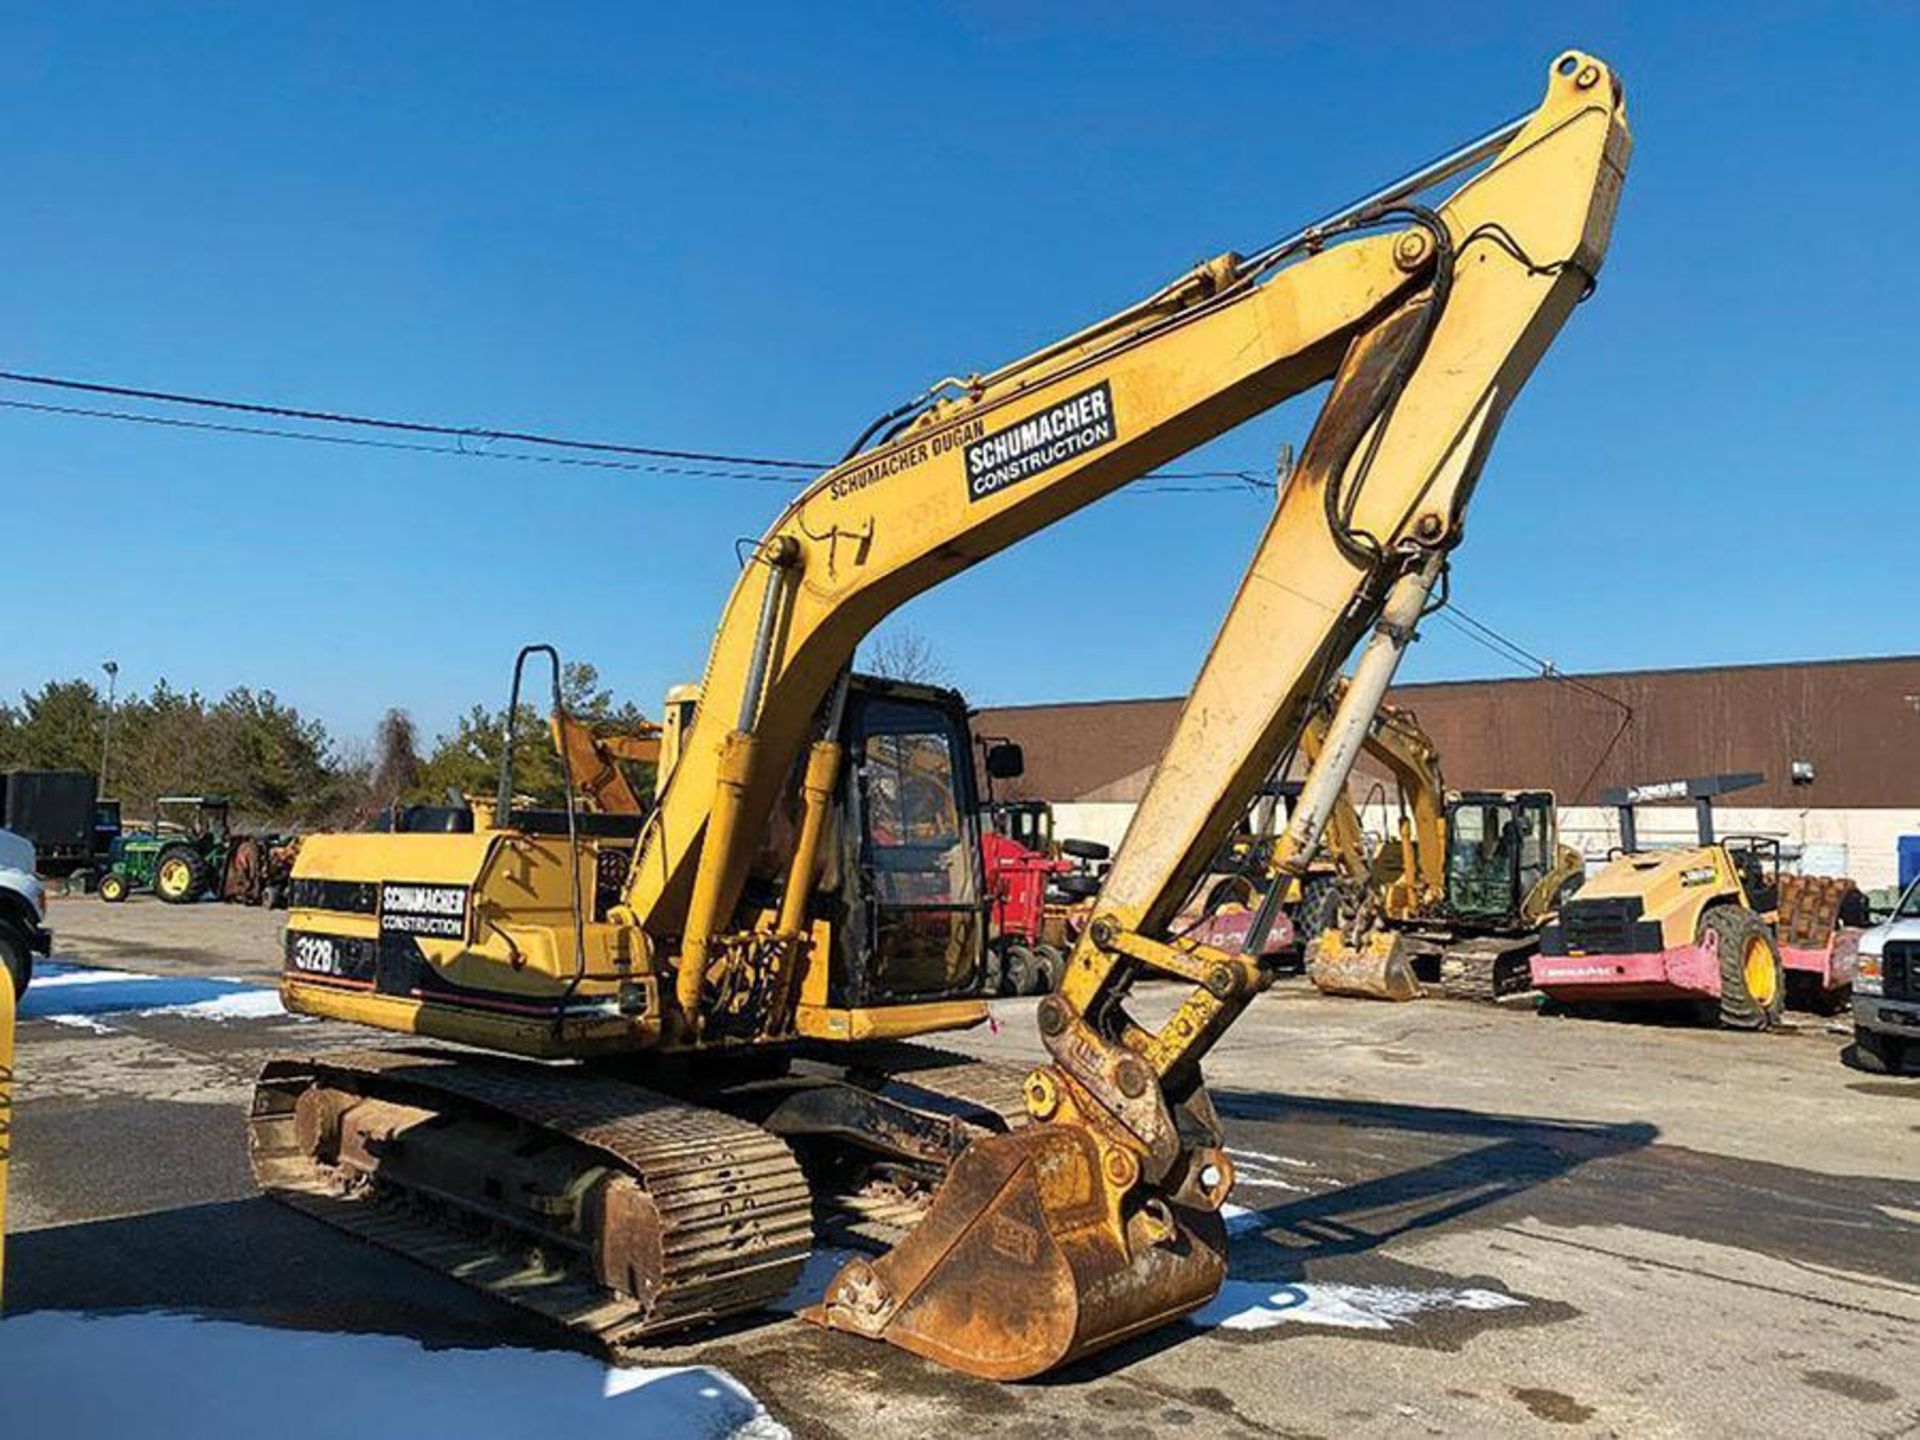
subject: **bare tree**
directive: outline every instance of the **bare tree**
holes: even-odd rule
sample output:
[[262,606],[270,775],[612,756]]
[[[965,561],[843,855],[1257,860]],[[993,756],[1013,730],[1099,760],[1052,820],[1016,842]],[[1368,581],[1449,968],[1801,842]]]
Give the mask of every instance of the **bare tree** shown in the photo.
[[376,809],[387,809],[419,784],[422,762],[418,753],[415,727],[408,712],[394,707],[386,713],[379,725],[376,738],[376,756],[370,787],[372,800]]
[[925,636],[912,628],[898,627],[873,637],[867,647],[864,668],[884,678],[917,683],[938,685],[948,683],[949,670]]

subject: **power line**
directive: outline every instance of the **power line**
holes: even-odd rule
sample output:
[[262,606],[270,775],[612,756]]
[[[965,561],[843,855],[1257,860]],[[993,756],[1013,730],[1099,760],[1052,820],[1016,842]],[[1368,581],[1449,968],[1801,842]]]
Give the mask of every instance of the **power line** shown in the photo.
[[353,427],[523,444],[565,449],[645,456],[660,459],[817,472],[825,468],[812,462],[674,449],[590,440],[495,427],[461,426],[236,400],[18,372],[0,371],[0,381],[127,399]]
[[543,455],[327,434],[91,408],[0,399],[0,408],[75,418],[99,419],[179,430],[259,437],[347,447],[441,455],[450,457],[739,480],[786,485],[804,484],[802,477],[770,473],[594,458],[576,455]]
[[1583,799],[1632,723],[1635,715],[1633,707],[1625,701],[1578,678],[1562,673],[1550,659],[1539,656],[1486,623],[1464,612],[1450,599],[1435,613],[1450,622],[1457,631],[1522,670],[1565,685],[1616,707],[1621,713],[1620,723],[1569,802],[1577,804]]
[[[597,441],[496,427],[462,426],[238,400],[20,372],[0,371],[0,381],[95,395],[337,426],[452,438],[462,443],[445,445],[328,434],[273,426],[191,419],[100,407],[0,399],[0,408],[65,417],[148,425],[161,428],[446,456],[796,485],[833,467],[816,462]],[[1151,482],[1130,493],[1271,493],[1272,484],[1253,472],[1237,470],[1157,471],[1141,478]],[[480,448],[473,442],[518,444],[577,451],[648,457],[652,461],[680,461],[686,464],[644,463]],[[754,467],[755,472],[716,467]]]

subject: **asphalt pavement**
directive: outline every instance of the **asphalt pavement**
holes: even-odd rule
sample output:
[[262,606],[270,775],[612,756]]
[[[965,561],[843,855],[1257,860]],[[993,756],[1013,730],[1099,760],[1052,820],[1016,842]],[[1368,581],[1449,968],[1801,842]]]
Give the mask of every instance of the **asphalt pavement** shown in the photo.
[[[1920,1081],[1870,1079],[1839,1064],[1844,1034],[1814,1016],[1772,1036],[1538,1015],[1528,1006],[1334,1001],[1290,981],[1259,1001],[1216,1053],[1208,1072],[1237,1166],[1231,1280],[1201,1315],[1031,1385],[995,1386],[781,1315],[753,1317],[658,1351],[658,1363],[725,1369],[797,1436],[915,1435],[1754,1434],[1901,1435],[1920,1428]],[[368,1043],[366,1031],[279,1015],[255,985],[277,969],[277,917],[246,910],[68,899],[53,907],[62,961],[22,1022],[6,1294],[9,1313],[179,1314],[287,1332],[401,1337],[427,1349],[567,1350],[569,1340],[536,1320],[254,1196],[245,1168],[243,1122],[252,1073],[268,1054]],[[996,1005],[996,1026],[942,1042],[1007,1059],[1038,1058],[1031,1000]],[[87,965],[155,977],[100,980]]]

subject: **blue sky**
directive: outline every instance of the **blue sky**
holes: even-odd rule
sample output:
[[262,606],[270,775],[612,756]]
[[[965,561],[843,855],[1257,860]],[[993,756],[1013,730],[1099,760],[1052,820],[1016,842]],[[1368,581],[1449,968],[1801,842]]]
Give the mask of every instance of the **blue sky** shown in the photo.
[[[1260,243],[1538,100],[1546,63],[1567,43],[1600,52],[1625,76],[1637,148],[1606,274],[1512,411],[1476,499],[1454,583],[1462,606],[1567,668],[1595,669],[1916,650],[1913,536],[1920,531],[1912,380],[1920,298],[1908,257],[1920,228],[1913,159],[1920,11],[1901,6],[1585,6],[1571,25],[1534,6],[1030,5],[936,5],[13,6],[0,26],[0,94],[11,217],[0,285],[0,368],[669,446],[835,457],[872,415],[940,375],[986,368],[1133,299],[1206,254]],[[786,493],[775,486],[194,435],[0,410],[10,562],[0,569],[0,692],[120,660],[122,684],[271,688],[353,739],[396,703],[433,731],[473,699],[498,700],[515,645],[550,638],[653,711],[666,684],[697,675],[741,537],[761,531]],[[978,704],[1176,692],[1187,687],[1264,517],[1249,496],[1118,494],[902,611]],[[1263,469],[1311,423],[1312,396],[1264,416],[1187,462]],[[1436,624],[1408,662],[1411,679],[1511,673],[1496,657]]]

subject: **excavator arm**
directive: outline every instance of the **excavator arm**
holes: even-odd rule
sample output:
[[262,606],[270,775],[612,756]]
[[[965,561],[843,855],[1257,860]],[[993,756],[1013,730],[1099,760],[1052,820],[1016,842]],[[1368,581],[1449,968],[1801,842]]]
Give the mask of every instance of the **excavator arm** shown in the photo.
[[[816,576],[818,545],[829,547],[822,595],[798,582],[790,614],[839,599],[782,631],[781,655],[794,670],[809,641],[822,645],[820,668],[798,692],[804,707],[845,655],[826,635],[862,626],[907,595],[1296,391],[1330,377],[1333,387],[1258,547],[1057,989],[1037,1011],[1050,1059],[1026,1083],[1034,1125],[977,1141],[960,1157],[917,1231],[882,1258],[848,1264],[812,1317],[995,1379],[1027,1378],[1191,1311],[1216,1294],[1226,1272],[1222,1206],[1233,1174],[1198,1068],[1204,1055],[1269,979],[1254,954],[1210,951],[1169,932],[1175,914],[1240,813],[1298,736],[1315,699],[1357,644],[1361,653],[1278,851],[1284,865],[1306,865],[1461,529],[1465,507],[1506,407],[1599,270],[1631,146],[1620,87],[1603,64],[1575,51],[1555,61],[1540,109],[1502,134],[1492,162],[1433,211],[1394,199],[1354,215],[1355,228],[1405,220],[1397,229],[1342,241],[1312,231],[1279,268],[1226,256],[1152,302],[1175,307],[1137,322],[1126,316],[977,386],[802,502],[798,519],[774,536]],[[1189,993],[1157,1027],[1134,1020],[1125,1001],[1147,975],[1186,981]],[[674,874],[663,850],[639,876],[641,897],[666,894]],[[1062,414],[1064,440],[1035,453],[1022,432]],[[903,485],[890,457],[927,482]]]
[[[1383,704],[1379,707],[1361,745],[1364,753],[1388,770],[1397,785],[1402,807],[1397,843],[1397,869],[1354,877],[1371,885],[1388,916],[1399,919],[1437,907],[1445,890],[1446,788],[1438,751],[1411,710]],[[1302,751],[1309,763],[1317,759],[1324,746],[1331,715],[1345,692],[1344,679],[1336,680],[1310,718],[1303,736]],[[1344,832],[1359,832],[1361,822],[1343,793],[1328,821],[1329,836],[1335,846],[1345,847]]]
[[559,708],[549,714],[549,726],[556,752],[565,760],[575,787],[592,811],[608,814],[640,815],[647,807],[621,767],[620,761],[658,766],[662,751],[661,726],[643,720],[638,727],[627,731],[601,730]]
[[[1031,1375],[1195,1308],[1219,1288],[1226,1248],[1218,1213],[1233,1177],[1198,1070],[1205,1053],[1269,979],[1254,954],[1208,950],[1171,932],[1176,915],[1240,815],[1299,735],[1311,704],[1357,645],[1361,655],[1281,845],[1288,864],[1306,865],[1387,683],[1461,532],[1463,512],[1507,406],[1600,268],[1630,147],[1620,87],[1603,63],[1573,51],[1555,61],[1537,110],[1302,233],[1249,255],[1223,254],[1118,315],[995,372],[947,384],[881,424],[876,438],[807,488],[758,542],[721,616],[689,735],[637,847],[619,914],[676,975],[670,1018],[692,1044],[738,966],[791,963],[806,934],[808,894],[839,754],[834,723],[856,644],[906,600],[1277,404],[1328,380],[1332,389],[1269,522],[1058,988],[1038,1010],[1050,1061],[1028,1079],[1032,1126],[975,1142],[958,1160],[918,1230],[891,1254],[838,1276],[815,1317],[999,1379]],[[798,779],[803,808],[776,917],[746,913],[740,898],[770,813]],[[1135,1022],[1124,1004],[1138,979],[1156,975],[1186,982],[1190,993],[1158,1027]],[[1431,210],[1413,197],[1483,161],[1484,167]],[[1148,563],[1135,585],[1178,587]]]

